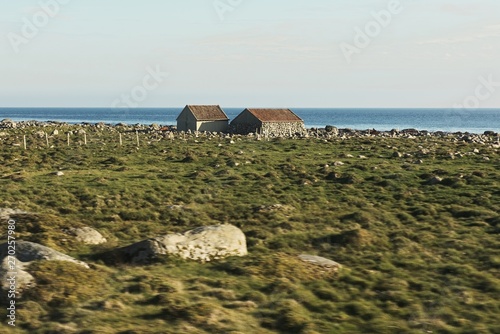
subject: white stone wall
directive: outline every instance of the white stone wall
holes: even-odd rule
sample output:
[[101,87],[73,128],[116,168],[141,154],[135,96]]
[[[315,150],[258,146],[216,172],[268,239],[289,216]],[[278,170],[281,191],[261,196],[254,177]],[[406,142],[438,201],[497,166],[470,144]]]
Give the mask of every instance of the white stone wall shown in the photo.
[[303,122],[278,122],[274,123],[263,123],[260,134],[275,137],[287,137],[295,135],[296,133],[303,134],[307,131],[306,130]]

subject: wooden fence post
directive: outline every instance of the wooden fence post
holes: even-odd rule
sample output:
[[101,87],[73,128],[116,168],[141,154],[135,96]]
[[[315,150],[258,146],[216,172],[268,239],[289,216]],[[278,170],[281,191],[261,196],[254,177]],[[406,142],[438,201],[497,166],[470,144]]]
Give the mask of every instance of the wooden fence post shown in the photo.
[[70,134],[68,131],[67,136],[67,146],[70,146]]
[[122,146],[123,144],[122,139],[122,135],[123,134],[119,133],[119,145]]
[[139,137],[139,133],[136,129],[136,135],[137,143],[137,147],[141,146],[140,145]]
[[46,146],[49,147],[49,142],[48,135],[45,131]]
[[28,149],[27,148],[26,135],[24,135],[23,138],[24,150]]

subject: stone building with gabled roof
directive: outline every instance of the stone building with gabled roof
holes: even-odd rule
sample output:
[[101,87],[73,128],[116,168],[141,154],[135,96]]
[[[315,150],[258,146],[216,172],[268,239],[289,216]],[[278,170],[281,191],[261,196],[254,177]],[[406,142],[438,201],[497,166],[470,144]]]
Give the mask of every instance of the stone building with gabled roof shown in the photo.
[[306,131],[304,123],[302,119],[289,109],[261,109],[247,108],[232,121],[230,125],[230,130],[232,133],[243,134],[256,133],[264,135],[277,137],[282,136],[291,136],[297,134],[297,133],[302,134]]
[[177,131],[185,131],[216,132],[227,132],[228,128],[229,119],[220,106],[216,105],[187,105],[177,118]]

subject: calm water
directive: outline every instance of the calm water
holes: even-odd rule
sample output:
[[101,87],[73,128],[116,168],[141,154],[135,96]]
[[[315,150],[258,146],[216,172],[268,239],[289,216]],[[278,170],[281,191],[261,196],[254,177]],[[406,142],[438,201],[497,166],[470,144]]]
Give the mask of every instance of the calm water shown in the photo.
[[[336,108],[326,109],[296,108],[292,110],[305,121],[306,127],[323,127],[327,125],[332,125],[342,128],[349,128],[361,130],[372,129],[383,130],[415,128],[420,130],[481,133],[488,130],[500,132],[500,109],[481,109],[473,111],[446,109],[340,109]],[[176,118],[183,108],[141,108],[124,110],[120,109],[100,108],[0,108],[0,119],[8,118],[17,121],[30,120],[49,121],[58,121],[72,123],[88,122],[93,123],[101,122],[114,124],[119,123],[134,124],[138,123],[145,124],[157,123],[163,125],[176,125]],[[224,108],[230,119],[234,119],[244,108]]]

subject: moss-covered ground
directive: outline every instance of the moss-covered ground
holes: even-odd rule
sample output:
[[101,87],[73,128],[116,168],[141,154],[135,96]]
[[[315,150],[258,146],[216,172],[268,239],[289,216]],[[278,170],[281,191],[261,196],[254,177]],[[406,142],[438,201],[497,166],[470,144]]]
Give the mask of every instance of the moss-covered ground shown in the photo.
[[[40,129],[8,130],[1,139],[0,207],[21,209],[34,214],[16,216],[18,238],[40,243],[92,264],[90,269],[62,262],[38,262],[31,267],[38,284],[17,301],[17,328],[8,327],[3,306],[1,332],[24,333],[422,333],[500,333],[500,162],[498,151],[487,146],[427,137],[410,138],[290,139],[256,140],[252,138],[161,137],[144,134],[138,149],[135,143],[135,133],[123,134],[123,147],[118,144],[117,133],[87,129],[88,145],[74,138],[68,147],[66,135],[51,136],[48,148],[44,138],[33,135]],[[231,223],[241,228],[247,236],[249,256],[202,264],[169,257],[148,265],[105,264],[98,254],[151,237],[219,223]],[[88,246],[77,243],[62,232],[63,228],[84,225],[98,229],[109,241],[101,246]],[[323,256],[343,264],[343,269],[333,275],[296,259],[304,253]],[[22,148],[22,134],[28,133],[28,150]],[[436,175],[443,180],[437,184],[427,184]],[[0,234],[6,238],[6,222],[2,222]],[[54,176],[55,171],[63,171],[64,176]]]

